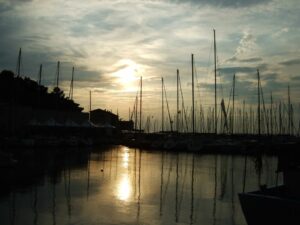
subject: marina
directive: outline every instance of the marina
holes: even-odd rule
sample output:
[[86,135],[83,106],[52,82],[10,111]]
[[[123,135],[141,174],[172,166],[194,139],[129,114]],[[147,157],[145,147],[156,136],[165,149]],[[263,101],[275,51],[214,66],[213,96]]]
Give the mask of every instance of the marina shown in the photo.
[[30,161],[25,161],[17,168],[2,172],[1,179],[7,185],[1,186],[0,209],[0,216],[3,224],[100,224],[176,224],[198,224],[247,225],[238,198],[238,193],[256,190],[261,185],[274,186],[283,184],[283,175],[276,176],[277,167],[277,157],[264,155],[260,158],[248,157],[245,164],[245,156],[218,154],[214,155],[179,152],[152,151],[121,146],[109,146],[100,148],[93,148],[88,151],[76,151],[67,155],[58,150],[50,149],[48,154],[42,153]]
[[295,0],[215,1],[173,0],[155,1],[119,0],[115,1],[81,0],[64,1],[0,0],[0,225],[170,225],[269,225],[300,224],[300,50],[296,48],[300,41],[299,20],[299,3]]

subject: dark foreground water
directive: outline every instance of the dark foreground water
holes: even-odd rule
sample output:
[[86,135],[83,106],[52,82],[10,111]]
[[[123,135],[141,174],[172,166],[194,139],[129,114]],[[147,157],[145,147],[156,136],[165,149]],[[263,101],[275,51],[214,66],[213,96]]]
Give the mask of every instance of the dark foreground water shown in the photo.
[[256,190],[260,184],[274,185],[282,180],[281,176],[277,177],[275,172],[277,168],[277,158],[268,156],[258,158],[224,155],[203,155],[187,153],[164,153],[157,151],[143,151],[122,146],[115,146],[104,149],[93,149],[92,153],[72,153],[67,156],[59,153],[43,154],[36,156],[34,160],[29,156],[23,165],[16,169],[1,169],[0,221],[0,225],[13,224],[37,224],[41,225],[52,224],[92,225],[101,224],[172,224],[231,225],[235,224],[242,225],[246,224],[239,202],[237,194],[244,190],[249,191]]

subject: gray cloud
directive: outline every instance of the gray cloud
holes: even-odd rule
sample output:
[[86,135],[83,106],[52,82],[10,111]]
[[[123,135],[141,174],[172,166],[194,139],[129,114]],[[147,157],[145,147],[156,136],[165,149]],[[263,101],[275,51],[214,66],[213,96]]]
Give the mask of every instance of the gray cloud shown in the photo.
[[266,81],[275,80],[279,77],[279,74],[277,73],[265,73],[261,75],[261,79]]
[[300,63],[300,59],[298,58],[297,59],[293,59],[286,61],[278,63],[285,66],[299,65]]
[[300,82],[300,76],[294,76],[290,78],[292,79],[291,80],[296,82]]
[[262,58],[258,57],[254,57],[252,58],[244,59],[240,59],[239,62],[244,62],[249,63],[254,62],[258,62],[262,61]]
[[255,5],[268,3],[269,2],[273,0],[170,0],[170,1],[178,3],[186,2],[194,4],[200,4],[216,6],[221,7],[227,7],[236,8],[253,6]]
[[225,61],[228,62],[235,62],[248,63],[257,62],[261,62],[263,59],[259,57],[255,57],[243,59],[239,59],[238,57],[234,56]]
[[230,74],[232,75],[238,73],[256,73],[257,69],[258,68],[252,67],[227,67],[225,68],[220,68],[219,71],[223,74]]
[[0,13],[4,13],[4,12],[9,11],[14,8],[11,6],[13,5],[7,4],[5,4],[0,2]]

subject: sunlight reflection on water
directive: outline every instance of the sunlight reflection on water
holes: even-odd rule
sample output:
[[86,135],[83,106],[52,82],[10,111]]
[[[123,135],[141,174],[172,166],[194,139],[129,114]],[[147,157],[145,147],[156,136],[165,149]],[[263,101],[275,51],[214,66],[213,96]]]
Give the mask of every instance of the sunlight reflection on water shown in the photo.
[[118,199],[124,201],[128,201],[131,195],[132,188],[130,183],[129,178],[127,175],[123,175],[119,183],[118,182],[117,191],[117,195]]
[[125,148],[122,148],[123,153],[122,156],[123,157],[122,160],[123,164],[122,162],[124,168],[126,169],[128,168],[129,158],[129,149],[127,147],[123,147]]

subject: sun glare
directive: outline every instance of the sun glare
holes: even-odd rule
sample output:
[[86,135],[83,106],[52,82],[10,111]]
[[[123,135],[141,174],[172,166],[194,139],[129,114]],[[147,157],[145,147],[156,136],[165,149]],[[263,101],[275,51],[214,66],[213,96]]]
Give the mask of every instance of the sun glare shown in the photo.
[[118,82],[123,86],[124,90],[129,91],[135,91],[136,89],[136,80],[140,79],[139,78],[138,72],[139,70],[139,66],[133,61],[128,59],[124,59],[119,62],[119,66],[123,67],[122,68],[115,72],[114,75],[114,76],[118,78]]

